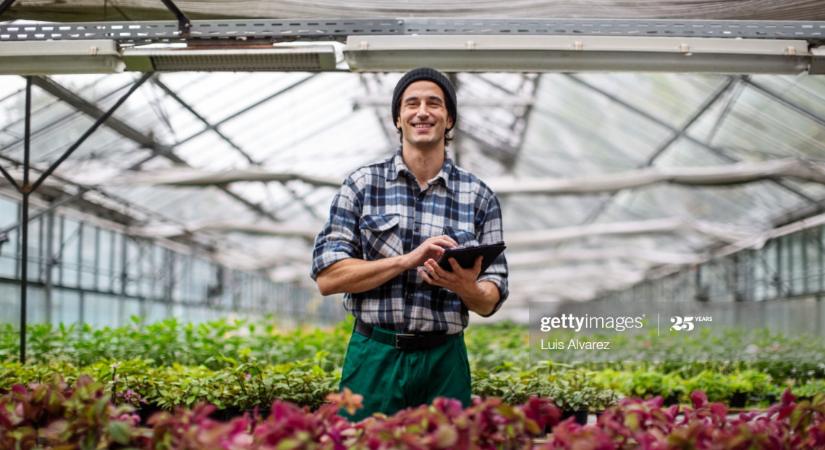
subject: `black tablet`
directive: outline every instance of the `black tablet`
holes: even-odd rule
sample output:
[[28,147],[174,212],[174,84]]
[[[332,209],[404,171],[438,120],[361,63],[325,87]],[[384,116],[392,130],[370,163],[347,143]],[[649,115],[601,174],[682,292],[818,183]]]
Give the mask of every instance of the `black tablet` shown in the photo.
[[452,271],[452,267],[449,262],[449,258],[455,258],[459,265],[464,268],[468,268],[472,267],[475,261],[478,256],[483,256],[481,274],[490,266],[498,255],[506,248],[505,244],[502,242],[500,243],[459,248],[447,249],[439,261],[439,266],[443,269],[450,272]]

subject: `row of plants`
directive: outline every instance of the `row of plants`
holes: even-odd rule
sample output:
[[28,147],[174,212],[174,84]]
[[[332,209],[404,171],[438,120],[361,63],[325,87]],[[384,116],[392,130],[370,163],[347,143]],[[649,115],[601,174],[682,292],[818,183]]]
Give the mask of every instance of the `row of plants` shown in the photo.
[[755,370],[746,370],[725,374],[712,371],[702,371],[691,377],[683,377],[676,373],[665,373],[652,370],[641,370],[627,371],[611,369],[593,370],[577,368],[556,368],[488,372],[481,370],[473,375],[473,392],[478,395],[500,397],[511,403],[519,403],[534,395],[551,397],[567,409],[578,411],[600,412],[606,408],[615,404],[620,397],[650,398],[661,396],[667,404],[690,403],[689,393],[698,390],[706,392],[711,401],[723,402],[733,407],[761,407],[776,401],[784,390],[791,387],[798,396],[808,399],[812,398],[818,393],[825,393],[825,380],[811,380],[794,384],[773,380],[770,375]]
[[692,406],[664,406],[661,397],[645,400],[629,398],[602,414],[595,424],[582,426],[572,421],[566,421],[556,426],[548,442],[540,448],[547,449],[633,449],[656,450],[687,449],[705,450],[720,449],[825,449],[825,395],[821,394],[811,400],[797,401],[788,389],[781,397],[781,401],[770,406],[765,412],[730,415],[727,407],[721,403],[710,403],[703,392],[695,391],[690,394]]
[[[84,373],[102,383],[117,401],[130,403],[148,411],[194,405],[200,402],[210,402],[228,415],[267,406],[275,397],[315,409],[322,404],[327,394],[336,391],[341,370],[326,370],[323,353],[319,353],[315,359],[273,365],[254,362],[240,363],[214,370],[204,366],[156,366],[147,360],[101,361],[82,368],[60,361],[47,364],[31,364],[7,363],[0,366],[0,392],[6,392],[12,385],[46,382],[58,374],[71,382]],[[541,369],[497,371],[491,372],[480,370],[473,373],[473,394],[482,397],[498,397],[511,404],[523,403],[532,395],[554,398],[559,406],[568,411],[600,412],[617,403],[621,397],[663,397],[667,404],[689,403],[688,394],[696,389],[706,392],[711,400],[724,402],[732,406],[763,406],[774,401],[788,385],[776,382],[767,374],[749,370],[728,374],[705,371],[687,379],[673,373],[663,373],[649,370],[624,371],[609,369],[595,371],[577,368],[546,367]],[[812,380],[792,386],[797,395],[807,399],[825,390],[825,380]]]
[[117,403],[128,403],[140,409],[143,416],[159,409],[170,410],[181,406],[190,407],[202,402],[207,402],[222,410],[224,415],[229,416],[259,407],[266,407],[276,398],[315,409],[322,404],[329,393],[336,391],[340,374],[336,371],[327,371],[315,362],[308,360],[279,364],[244,363],[221,369],[210,369],[204,366],[189,366],[177,365],[156,367],[146,360],[135,359],[120,361],[102,361],[80,368],[64,362],[57,362],[45,365],[10,363],[0,366],[0,392],[4,392],[14,385],[48,382],[58,375],[71,383],[85,375],[102,384]]
[[[154,367],[144,360],[128,360],[116,362],[99,362],[81,369],[66,363],[55,363],[47,365],[25,365],[10,363],[0,367],[0,393],[15,385],[47,382],[57,376],[71,382],[85,375],[101,383],[116,402],[132,404],[144,416],[160,409],[168,411],[180,406],[191,407],[199,403],[206,402],[216,406],[225,418],[258,408],[266,409],[273,399],[281,399],[314,409],[323,403],[328,394],[336,392],[340,371],[328,372],[309,360],[277,365],[240,364],[234,367],[214,370],[201,366],[184,366]],[[616,391],[585,381],[583,372],[578,376],[545,377],[540,379],[535,372],[519,381],[495,373],[490,380],[474,376],[474,393],[480,397],[500,397],[510,404],[524,403],[532,394],[554,398],[559,406],[570,412],[601,411],[617,402],[620,396]]]
[[[218,369],[235,365],[239,362],[254,360],[262,363],[277,364],[314,357],[317,352],[324,352],[330,356],[326,361],[330,368],[340,366],[352,328],[352,320],[343,321],[334,327],[326,329],[314,328],[278,329],[271,320],[252,321],[240,319],[222,319],[197,324],[180,322],[172,318],[148,324],[133,316],[129,326],[94,328],[87,324],[58,325],[44,324],[32,324],[27,327],[27,359],[35,363],[67,362],[79,366],[86,366],[102,360],[144,358],[159,366],[178,364],[195,366],[202,365],[212,369]],[[13,324],[2,324],[0,328],[0,361],[16,361],[19,353],[19,335]]]
[[[42,363],[64,361],[80,366],[90,365],[100,360],[146,358],[159,367],[180,364],[220,369],[248,361],[277,364],[315,357],[318,352],[325,352],[324,368],[330,370],[341,366],[353,323],[350,318],[329,329],[306,329],[282,330],[272,325],[274,321],[218,320],[199,324],[181,323],[174,318],[147,325],[135,317],[130,325],[116,328],[94,328],[87,325],[53,326],[46,324],[28,326],[27,354],[32,362]],[[825,345],[821,340],[789,337],[763,330],[729,329],[715,332],[705,329],[690,333],[666,333],[661,336],[645,333],[618,333],[608,336],[591,335],[591,339],[611,341],[611,350],[582,352],[564,351],[551,353],[555,363],[589,369],[654,370],[665,373],[675,373],[685,378],[707,371],[733,373],[751,369],[768,374],[775,380],[794,380],[825,379]],[[547,357],[530,338],[527,327],[510,323],[470,327],[465,335],[472,368],[491,372],[515,367],[525,370],[541,366]],[[15,361],[18,355],[18,334],[12,324],[0,325],[0,361]],[[579,336],[571,331],[542,334],[545,339],[566,341]]]
[[73,449],[123,448],[155,450],[331,449],[462,449],[529,448],[535,436],[541,436],[547,427],[558,423],[560,412],[549,400],[534,398],[521,406],[510,406],[497,399],[478,400],[465,410],[457,400],[438,398],[432,404],[404,410],[392,416],[376,415],[358,423],[349,422],[337,413],[342,408],[354,413],[361,405],[361,397],[348,391],[330,395],[322,406],[313,412],[281,400],[275,400],[266,416],[254,411],[223,422],[212,417],[215,407],[204,403],[189,409],[179,409],[174,412],[158,412],[142,423],[131,405],[117,405],[110,401],[104,386],[84,376],[71,386],[59,380],[29,386],[15,385],[9,393],[0,397],[0,448],[24,450],[46,448]]
[[[599,416],[594,424],[580,425],[572,419],[561,421],[561,411],[548,399],[533,397],[520,406],[511,406],[498,399],[477,400],[465,410],[458,401],[440,398],[428,405],[403,410],[390,417],[378,414],[357,423],[348,422],[337,413],[342,408],[352,413],[360,407],[361,398],[347,391],[329,396],[326,403],[313,412],[279,400],[273,403],[268,415],[248,414],[225,421],[213,419],[214,406],[204,404],[188,409],[157,413],[142,424],[130,405],[117,405],[111,402],[104,386],[82,376],[72,387],[60,380],[31,386],[15,385],[10,392],[0,397],[0,447],[26,450],[40,448],[80,449],[112,448],[157,450],[188,449],[194,450],[355,449],[526,449],[646,449],[651,450],[690,449],[825,449],[825,395],[820,394],[811,401],[799,401],[788,391],[763,413],[744,413],[732,417],[724,404],[709,402],[701,390],[690,393],[691,406],[664,406],[660,396],[649,400],[625,399]],[[552,434],[538,441],[549,428]]]

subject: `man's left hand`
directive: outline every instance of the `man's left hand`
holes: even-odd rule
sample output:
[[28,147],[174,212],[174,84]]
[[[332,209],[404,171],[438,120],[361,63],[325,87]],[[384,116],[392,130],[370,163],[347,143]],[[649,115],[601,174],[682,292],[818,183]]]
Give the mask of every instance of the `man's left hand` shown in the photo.
[[437,262],[432,258],[425,261],[424,266],[418,269],[423,279],[426,283],[448,289],[455,293],[462,298],[478,295],[480,288],[478,287],[477,280],[480,273],[483,257],[479,256],[472,267],[466,269],[460,266],[454,258],[447,260],[452,268],[452,273],[441,268]]

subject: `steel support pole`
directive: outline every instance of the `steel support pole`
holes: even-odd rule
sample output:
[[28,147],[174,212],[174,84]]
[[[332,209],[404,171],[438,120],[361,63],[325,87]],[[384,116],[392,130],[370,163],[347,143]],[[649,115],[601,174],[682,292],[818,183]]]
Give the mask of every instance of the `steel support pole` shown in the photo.
[[22,195],[21,228],[21,237],[20,241],[21,249],[20,292],[20,314],[19,359],[21,364],[25,364],[26,358],[26,338],[28,271],[28,260],[29,196],[32,190],[29,180],[30,156],[31,100],[31,88],[32,82],[31,77],[26,77],[25,110],[23,181],[20,190]]

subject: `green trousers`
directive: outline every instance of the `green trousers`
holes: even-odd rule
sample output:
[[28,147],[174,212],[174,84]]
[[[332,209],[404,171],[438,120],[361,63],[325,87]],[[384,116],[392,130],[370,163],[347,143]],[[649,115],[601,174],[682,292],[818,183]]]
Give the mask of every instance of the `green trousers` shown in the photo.
[[[345,386],[355,393],[362,394],[364,407],[351,416],[342,410],[341,415],[353,421],[359,421],[377,412],[390,415],[402,409],[430,403],[439,396],[457,399],[467,408],[471,403],[471,380],[467,353],[462,333],[454,335],[440,346],[426,350],[400,350],[354,331],[346,352],[340,385],[341,391]],[[375,326],[373,333],[394,333]]]

